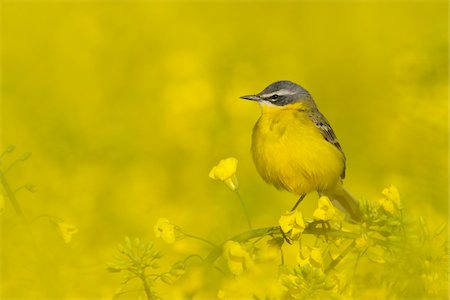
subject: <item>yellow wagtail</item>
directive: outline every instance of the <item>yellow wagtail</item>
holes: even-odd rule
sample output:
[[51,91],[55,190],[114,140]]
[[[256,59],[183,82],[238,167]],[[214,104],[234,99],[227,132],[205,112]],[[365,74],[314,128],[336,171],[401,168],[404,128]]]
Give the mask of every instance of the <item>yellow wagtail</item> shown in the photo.
[[330,198],[333,204],[345,212],[355,221],[359,221],[361,217],[358,201],[343,187],[342,180],[345,176],[345,167],[346,159],[344,153],[332,128],[325,117],[319,111],[312,97],[304,88],[290,81],[276,81],[257,94],[244,96],[240,98],[256,101],[260,104],[262,112],[260,117],[254,127],[252,138],[252,150],[253,158],[257,171],[266,182],[273,185],[278,189],[283,189],[301,196],[292,210],[295,210],[298,205],[308,193],[315,191]]

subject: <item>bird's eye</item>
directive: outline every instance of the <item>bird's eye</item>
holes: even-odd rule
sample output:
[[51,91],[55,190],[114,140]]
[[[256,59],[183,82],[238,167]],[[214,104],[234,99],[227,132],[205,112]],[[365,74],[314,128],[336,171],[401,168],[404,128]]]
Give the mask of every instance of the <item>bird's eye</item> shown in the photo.
[[273,100],[278,98],[279,96],[276,94],[273,95],[269,98],[272,99],[273,99]]

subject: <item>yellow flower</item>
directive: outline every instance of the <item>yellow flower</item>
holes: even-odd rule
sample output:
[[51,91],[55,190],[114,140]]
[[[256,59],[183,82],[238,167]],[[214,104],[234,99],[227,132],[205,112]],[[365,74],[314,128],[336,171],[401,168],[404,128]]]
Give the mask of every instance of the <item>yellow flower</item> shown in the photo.
[[300,249],[297,259],[297,263],[301,266],[308,264],[317,268],[322,268],[323,264],[322,251],[321,253],[320,248],[306,246],[302,246]]
[[323,264],[323,260],[322,255],[320,248],[306,246],[302,246],[300,249],[299,254],[297,258],[297,263],[301,266],[308,264],[318,268],[322,268]]
[[309,259],[310,253],[309,247],[303,246],[301,246],[301,247],[298,254],[297,259],[297,263],[302,266],[308,263],[309,263]]
[[57,223],[57,224],[60,234],[63,239],[65,243],[69,243],[72,239],[72,235],[78,232],[78,228],[75,226],[71,224],[67,223],[63,221],[61,221]]
[[301,234],[304,230],[306,226],[305,225],[302,214],[300,211],[294,210],[296,211],[289,211],[282,215],[279,220],[279,224],[283,233],[287,235],[288,235],[291,240],[299,238]]
[[159,218],[154,226],[154,232],[156,237],[158,238],[162,238],[165,242],[170,243],[174,243],[176,239],[175,232],[175,225],[169,222],[168,219],[164,218]]
[[311,264],[318,267],[322,267],[323,263],[322,253],[321,252],[319,248],[312,247],[310,255],[310,260]]
[[233,157],[221,160],[218,165],[214,166],[209,173],[209,177],[215,180],[219,180],[224,182],[232,191],[236,191],[238,188],[238,183],[236,175],[236,172],[238,160]]
[[382,192],[382,193],[389,201],[393,202],[396,207],[400,209],[401,209],[401,205],[400,196],[398,189],[393,185],[388,186],[390,187],[385,188]]
[[392,214],[395,214],[396,212],[396,210],[393,203],[384,197],[383,197],[379,199],[379,202],[382,208],[386,211]]
[[330,220],[334,218],[336,214],[336,211],[334,207],[328,197],[324,196],[323,196],[319,198],[318,203],[318,208],[314,211],[313,216],[315,220],[329,221]]
[[386,211],[392,214],[396,214],[400,209],[401,211],[401,205],[400,196],[398,190],[395,186],[391,185],[390,186],[382,190],[382,196],[379,200],[379,203],[382,208]]
[[227,260],[228,266],[232,274],[236,275],[240,275],[246,270],[253,266],[253,261],[251,258],[249,253],[244,249],[240,243],[230,240],[225,243],[223,247],[223,257]]

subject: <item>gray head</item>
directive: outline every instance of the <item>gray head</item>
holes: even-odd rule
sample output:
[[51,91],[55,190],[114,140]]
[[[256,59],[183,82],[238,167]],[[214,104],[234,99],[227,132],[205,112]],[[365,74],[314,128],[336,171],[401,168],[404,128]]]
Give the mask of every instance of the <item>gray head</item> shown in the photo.
[[273,105],[282,106],[290,104],[301,101],[307,101],[312,102],[313,100],[310,94],[305,89],[298,85],[290,81],[284,80],[282,81],[277,81],[273,83],[268,86],[261,92],[255,95],[240,96],[241,98],[249,100],[257,101],[261,103],[271,104]]

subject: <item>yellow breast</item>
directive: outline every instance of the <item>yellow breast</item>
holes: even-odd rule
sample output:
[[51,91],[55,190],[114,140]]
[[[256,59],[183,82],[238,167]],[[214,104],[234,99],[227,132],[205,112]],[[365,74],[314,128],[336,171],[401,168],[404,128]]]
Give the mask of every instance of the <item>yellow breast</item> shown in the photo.
[[263,113],[253,128],[252,152],[255,165],[259,173],[265,181],[277,187],[299,195],[308,193],[317,190],[321,192],[335,188],[340,182],[340,176],[344,167],[344,159],[342,153],[333,145],[325,140],[320,131],[308,117],[305,111],[298,110],[298,107],[285,107],[281,108],[263,108]]

